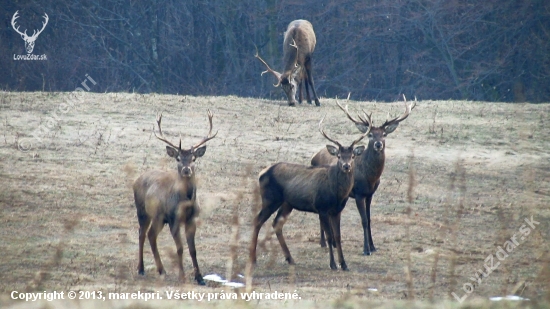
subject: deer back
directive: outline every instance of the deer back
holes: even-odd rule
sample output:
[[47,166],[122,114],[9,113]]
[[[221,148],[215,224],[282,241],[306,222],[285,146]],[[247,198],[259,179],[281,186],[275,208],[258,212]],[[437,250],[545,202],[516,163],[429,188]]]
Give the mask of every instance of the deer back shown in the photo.
[[[303,66],[314,51],[316,43],[316,37],[311,23],[306,20],[295,20],[289,24],[284,37],[283,50],[284,74],[289,75],[294,68],[294,64],[296,63],[301,66]],[[295,42],[297,48],[292,46]]]
[[[304,211],[317,212],[321,211],[325,208],[324,204],[333,205],[334,201],[340,201],[347,197],[352,187],[353,177],[353,173],[342,173],[337,165],[314,167],[288,163],[278,163],[260,172],[260,188],[262,196],[267,196],[270,198],[283,200],[296,209]],[[269,191],[269,195],[265,193]]]

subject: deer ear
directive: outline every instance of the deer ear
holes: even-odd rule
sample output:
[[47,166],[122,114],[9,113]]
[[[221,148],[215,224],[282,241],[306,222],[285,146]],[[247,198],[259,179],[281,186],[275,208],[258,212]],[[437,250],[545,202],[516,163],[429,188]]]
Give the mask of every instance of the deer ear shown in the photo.
[[369,126],[365,124],[361,123],[357,123],[355,124],[357,128],[357,129],[363,133],[367,132],[369,128]]
[[339,149],[336,147],[332,145],[326,145],[326,147],[330,155],[335,156],[337,156],[339,152]]
[[205,145],[201,147],[200,147],[196,149],[195,149],[194,153],[193,153],[195,157],[201,157],[205,154],[206,150],[206,145]]
[[166,150],[168,155],[173,158],[176,158],[178,154],[178,150],[175,149],[175,148],[168,146],[166,146]]
[[365,150],[365,146],[364,145],[356,147],[353,151],[353,154],[356,156],[360,156],[364,151]]
[[385,128],[385,133],[388,134],[392,133],[397,127],[398,127],[399,123],[395,123],[390,125]]

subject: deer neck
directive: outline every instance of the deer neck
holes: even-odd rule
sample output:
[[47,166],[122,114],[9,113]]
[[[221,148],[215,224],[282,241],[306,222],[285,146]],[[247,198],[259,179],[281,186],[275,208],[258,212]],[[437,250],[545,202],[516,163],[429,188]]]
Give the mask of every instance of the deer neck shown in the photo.
[[367,150],[361,156],[357,157],[355,161],[356,167],[356,172],[361,173],[364,177],[368,178],[372,178],[376,180],[382,175],[385,163],[385,153],[383,148],[381,151],[375,151],[371,141],[368,146]]
[[340,199],[347,197],[351,191],[353,185],[353,181],[354,177],[353,174],[353,170],[347,173],[342,171],[337,163],[330,166],[328,170],[328,175],[330,187],[336,189],[336,194],[339,200]]
[[174,184],[174,191],[179,192],[179,195],[184,199],[193,199],[191,198],[194,197],[193,191],[194,193],[195,187],[195,177],[194,173],[189,177],[184,177],[177,173],[177,178]]

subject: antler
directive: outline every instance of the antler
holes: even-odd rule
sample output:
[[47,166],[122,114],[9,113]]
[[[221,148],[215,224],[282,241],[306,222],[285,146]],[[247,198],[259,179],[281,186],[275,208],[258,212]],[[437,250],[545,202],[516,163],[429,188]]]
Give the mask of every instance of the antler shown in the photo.
[[172,147],[176,149],[180,149],[181,151],[181,136],[180,138],[179,147],[177,147],[166,139],[163,134],[162,132],[161,125],[162,117],[162,113],[159,114],[161,115],[157,115],[157,121],[156,119],[159,128],[160,136],[159,136],[156,134],[154,126],[153,127],[153,132],[155,136],[158,139],[166,143]]
[[343,146],[337,141],[327,136],[327,135],[322,128],[322,123],[324,120],[326,116],[326,114],[321,120],[319,123],[319,130],[322,135],[328,140],[332,142],[341,148],[343,148]]
[[47,14],[45,12],[44,19],[45,17],[45,22],[42,23],[42,29],[37,32],[35,31],[37,30],[33,30],[33,35],[32,35],[29,37],[26,33],[27,30],[26,29],[23,33],[19,31],[19,26],[16,27],[16,23],[15,20],[19,18],[21,16],[18,16],[18,11],[16,11],[12,18],[11,23],[12,26],[16,32],[23,36],[27,38],[36,38],[45,28],[49,20],[49,18]]
[[367,115],[365,112],[365,119],[363,119],[359,116],[363,122],[364,124],[368,123],[368,130],[359,137],[359,138],[352,142],[351,146],[349,147],[353,147],[356,144],[360,142],[361,140],[369,134],[372,128],[372,121],[370,115]]
[[208,141],[212,139],[217,136],[218,131],[212,136],[211,137],[212,127],[213,129],[212,120],[213,116],[212,112],[208,109],[208,113],[210,129],[209,130],[207,137],[206,137],[198,143],[193,146],[193,148],[197,148],[199,147]]
[[266,66],[267,70],[262,72],[261,75],[262,76],[266,73],[271,73],[277,78],[278,82],[279,83],[273,85],[276,87],[280,86],[281,82],[281,76],[282,74],[270,68],[270,67],[266,62],[266,61],[262,59],[259,55],[257,47],[256,46],[256,51],[255,58],[256,58],[260,61]]
[[19,31],[19,26],[16,27],[16,23],[15,20],[21,16],[18,16],[18,11],[16,11],[12,18],[11,23],[12,26],[14,30],[22,36],[23,36],[27,37],[26,31],[26,29],[24,33],[23,33]]
[[416,100],[414,101],[409,105],[407,105],[407,103],[405,95],[403,95],[404,101],[406,108],[406,110],[402,115],[390,120],[386,120],[382,126],[380,127],[384,127],[395,123],[398,123],[406,119],[409,115],[411,111],[416,105]]
[[38,36],[45,28],[49,20],[49,18],[47,14],[45,12],[44,19],[45,17],[45,22],[41,23],[43,24],[41,31],[40,29],[35,35],[35,31],[37,30],[33,30],[33,35],[30,37],[34,38]]
[[370,125],[370,117],[368,117],[368,124],[366,119],[361,118],[360,114],[359,116],[359,120],[354,119],[351,115],[348,110],[348,108],[347,104],[345,108],[339,103],[337,99],[336,98],[336,102],[339,108],[347,115],[348,119],[349,119],[356,124],[363,124]]

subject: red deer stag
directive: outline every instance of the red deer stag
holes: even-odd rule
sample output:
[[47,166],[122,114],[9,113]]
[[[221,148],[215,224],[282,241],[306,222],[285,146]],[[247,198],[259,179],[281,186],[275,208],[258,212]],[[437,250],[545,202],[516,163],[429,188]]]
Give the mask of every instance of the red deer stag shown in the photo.
[[205,154],[206,147],[205,143],[215,137],[218,133],[211,135],[213,114],[208,110],[210,129],[207,136],[189,149],[182,149],[180,139],[179,146],[175,146],[164,137],[161,127],[162,114],[156,118],[160,136],[153,130],[156,137],[167,144],[166,149],[168,155],[177,161],[177,170],[168,171],[156,170],[149,171],[141,175],[134,183],[133,188],[139,226],[139,256],[138,273],[144,276],[143,249],[146,233],[153,253],[156,266],[159,273],[164,275],[165,271],[158,252],[156,239],[158,235],[166,223],[169,225],[171,234],[176,243],[180,276],[184,281],[183,257],[183,248],[179,225],[184,224],[186,238],[194,269],[195,280],[201,285],[205,284],[199,269],[196,256],[195,239],[196,224],[194,220],[198,215],[199,210],[196,201],[196,183],[194,169],[194,161]]
[[308,103],[311,104],[309,89],[311,87],[316,106],[321,106],[317,96],[312,75],[312,54],[314,51],[316,43],[316,39],[312,24],[306,20],[295,20],[289,24],[285,33],[283,47],[283,55],[284,69],[283,74],[275,71],[259,56],[257,50],[255,57],[265,65],[267,70],[261,73],[263,74],[268,72],[273,74],[278,82],[273,86],[277,87],[281,85],[288,99],[289,106],[294,106],[296,102],[296,92],[299,87],[299,103],[301,104],[303,99],[302,90],[302,84],[305,84],[305,89]]
[[[357,128],[362,132],[366,132],[371,131],[368,135],[369,139],[367,150],[362,156],[355,158],[354,181],[353,188],[349,196],[355,199],[357,208],[361,217],[364,237],[363,255],[369,255],[376,250],[372,240],[371,227],[370,210],[372,198],[379,185],[385,162],[385,137],[396,129],[400,122],[404,120],[408,117],[411,110],[416,106],[415,102],[408,105],[405,99],[406,110],[402,115],[391,120],[386,120],[380,127],[374,127],[370,118],[365,112],[363,119],[360,115],[358,120],[354,119],[348,111],[347,105],[345,109],[337,102],[337,104],[346,114],[349,119],[354,122]],[[334,159],[324,148],[312,158],[311,162],[312,166],[317,166],[329,164],[334,164]],[[321,222],[321,238],[320,243],[323,248],[326,245]]]
[[354,158],[361,155],[365,146],[354,146],[369,133],[368,129],[348,147],[344,147],[337,141],[327,136],[321,126],[324,117],[319,124],[319,130],[324,137],[338,146],[326,145],[327,153],[337,158],[335,164],[328,166],[314,167],[288,163],[277,163],[263,170],[259,176],[260,192],[262,199],[262,209],[254,220],[254,228],[250,250],[250,259],[252,263],[256,263],[256,248],[260,229],[273,213],[278,210],[277,214],[273,222],[275,233],[282,248],[286,260],[290,265],[294,263],[282,233],[283,224],[293,209],[314,213],[318,214],[324,231],[329,235],[330,250],[330,269],[337,269],[333,253],[332,247],[336,247],[341,268],[344,270],[348,269],[342,253],[340,233],[340,215],[346,203],[353,184],[353,170]]

